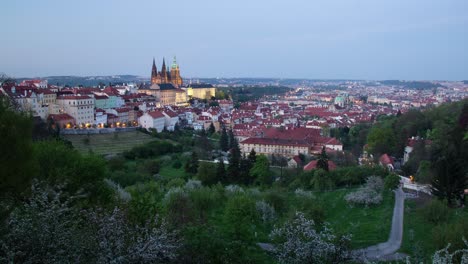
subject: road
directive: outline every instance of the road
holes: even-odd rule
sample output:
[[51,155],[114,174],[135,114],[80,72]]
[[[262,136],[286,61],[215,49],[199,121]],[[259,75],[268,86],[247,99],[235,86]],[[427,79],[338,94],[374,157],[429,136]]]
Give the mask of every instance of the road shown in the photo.
[[389,260],[397,260],[406,257],[405,254],[395,253],[400,247],[402,242],[403,234],[403,226],[404,206],[405,194],[400,186],[395,192],[395,204],[394,208],[392,221],[392,225],[389,238],[386,242],[382,243],[362,249],[357,250],[353,252],[357,259],[364,262],[367,261],[382,260],[380,261]]

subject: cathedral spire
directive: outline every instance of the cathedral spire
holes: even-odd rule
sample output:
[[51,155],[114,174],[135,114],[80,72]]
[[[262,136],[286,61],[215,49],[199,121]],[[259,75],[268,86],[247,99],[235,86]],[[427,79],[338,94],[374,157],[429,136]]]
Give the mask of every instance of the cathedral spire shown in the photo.
[[152,84],[156,83],[157,77],[157,69],[155,63],[155,58],[153,57],[152,71],[151,74],[151,84]]

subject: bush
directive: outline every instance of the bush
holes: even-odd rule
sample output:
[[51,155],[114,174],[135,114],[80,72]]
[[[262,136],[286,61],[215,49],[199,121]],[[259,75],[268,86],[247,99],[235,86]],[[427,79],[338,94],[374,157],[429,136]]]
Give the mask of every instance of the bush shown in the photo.
[[182,167],[182,164],[179,159],[178,159],[174,161],[172,167],[176,169],[178,169]]
[[171,179],[166,185],[167,188],[169,189],[177,187],[181,187],[185,185],[185,180],[181,178],[173,178],[175,179]]
[[310,184],[313,188],[313,189],[318,191],[327,190],[333,189],[335,185],[334,182],[330,176],[326,171],[322,169],[317,169],[319,170],[314,170],[314,174],[312,180],[311,178]]
[[351,204],[357,204],[366,205],[366,206],[379,204],[382,202],[383,198],[381,193],[383,189],[384,183],[383,185],[383,181],[380,177],[372,176],[367,179],[365,186],[354,192],[350,193],[345,196],[346,201]]
[[394,190],[398,188],[400,184],[400,178],[398,175],[391,173],[393,174],[390,174],[385,177],[384,184],[385,189],[387,189]]
[[287,207],[286,198],[284,194],[283,193],[272,190],[267,192],[266,192],[264,196],[264,200],[269,204],[272,205],[277,212],[283,212],[285,211]]
[[123,156],[118,155],[108,160],[108,163],[109,167],[112,171],[123,170],[125,169],[125,160]]
[[158,161],[156,160],[147,160],[142,164],[142,168],[143,172],[147,173],[151,175],[153,175],[159,173],[160,167],[160,165]]
[[440,224],[445,222],[448,220],[449,212],[450,214],[449,209],[445,203],[439,200],[435,199],[423,208],[423,214],[428,221],[435,224]]
[[256,209],[260,216],[260,218],[264,223],[268,223],[271,222],[276,219],[276,213],[274,208],[270,205],[264,201],[257,201],[256,204]]

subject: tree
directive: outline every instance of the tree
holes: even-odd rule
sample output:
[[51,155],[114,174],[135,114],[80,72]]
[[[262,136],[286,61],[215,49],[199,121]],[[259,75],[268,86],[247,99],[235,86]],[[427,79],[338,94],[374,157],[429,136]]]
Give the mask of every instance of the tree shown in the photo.
[[218,182],[222,182],[225,183],[226,181],[226,172],[224,164],[224,159],[221,154],[219,158],[218,157],[219,162],[217,164],[216,173],[216,177]]
[[216,166],[216,165],[206,162],[201,162],[198,169],[197,178],[205,185],[212,185],[217,183],[218,181]]
[[329,173],[323,169],[318,169],[314,170],[313,176],[310,182],[310,185],[316,190],[320,191],[325,190],[329,190],[333,188],[335,184],[334,183]]
[[271,232],[270,237],[277,242],[274,253],[280,263],[297,264],[302,263],[342,263],[350,257],[349,246],[350,240],[350,236],[336,236],[333,232],[327,225],[321,229],[316,228],[314,221],[306,218],[303,213],[297,212],[294,218],[284,224],[284,226],[275,229]]
[[393,173],[387,175],[384,180],[384,184],[385,188],[390,190],[394,190],[398,188],[400,184],[400,177],[397,175]]
[[240,173],[239,178],[240,178],[240,182],[247,185],[252,183],[252,180],[250,174],[250,170],[252,166],[249,159],[244,155],[243,157],[240,161],[239,169]]
[[236,144],[238,147],[238,142],[233,133],[232,129],[230,129],[228,133],[229,145],[229,149],[231,149],[235,147],[236,147]]
[[236,144],[230,149],[229,164],[227,170],[227,178],[229,183],[233,183],[239,181],[239,170],[241,158],[241,154],[240,151],[239,146],[235,140]]
[[250,171],[250,173],[255,180],[257,184],[266,185],[272,184],[273,178],[269,168],[269,162],[267,157],[263,155],[258,155],[255,163]]
[[255,226],[258,222],[258,216],[255,203],[251,198],[245,195],[241,194],[233,197],[227,202],[224,212],[224,222],[227,233],[231,239],[240,241],[244,242],[251,242],[254,238]]
[[185,170],[186,172],[194,174],[197,173],[199,164],[198,157],[197,153],[194,151],[192,151],[191,158],[189,159],[185,165]]
[[[393,154],[397,143],[395,135],[393,130],[389,127],[384,127],[377,125],[372,127],[368,135],[367,140],[370,152],[377,155],[386,153]],[[395,154],[400,154],[399,152]]]
[[431,159],[434,176],[432,183],[432,193],[440,199],[447,199],[448,205],[453,207],[453,201],[461,199],[464,191],[468,186],[468,177],[466,160],[468,160],[468,142],[463,139],[465,131],[465,128],[461,122],[459,122],[443,137],[439,138],[433,143]]
[[49,186],[42,182],[35,181],[32,186],[31,197],[11,213],[4,230],[5,232],[0,249],[0,262],[31,263],[69,263],[73,262],[94,263],[149,263],[174,261],[177,257],[177,253],[180,243],[175,232],[169,230],[165,222],[155,218],[140,226],[135,226],[129,223],[124,212],[117,208],[110,212],[91,209],[86,210],[72,206],[78,202],[80,197],[76,195],[71,196],[67,195],[58,188]]
[[2,148],[2,157],[0,160],[0,193],[6,195],[7,193],[11,194],[18,195],[30,186],[30,181],[32,177],[34,169],[33,163],[32,124],[30,116],[20,112],[15,111],[13,102],[7,97],[0,95],[0,145]]
[[227,129],[223,126],[220,138],[220,149],[223,151],[228,151],[229,149],[229,141],[228,136],[226,130]]
[[213,123],[211,123],[208,130],[208,135],[210,135],[210,136],[215,133],[215,128]]
[[326,171],[329,171],[328,162],[328,157],[325,150],[325,146],[323,146],[322,149],[321,153],[318,158],[317,163],[317,169],[322,169]]
[[249,154],[248,157],[249,160],[251,164],[255,164],[256,160],[256,153],[254,149],[252,147],[252,149]]

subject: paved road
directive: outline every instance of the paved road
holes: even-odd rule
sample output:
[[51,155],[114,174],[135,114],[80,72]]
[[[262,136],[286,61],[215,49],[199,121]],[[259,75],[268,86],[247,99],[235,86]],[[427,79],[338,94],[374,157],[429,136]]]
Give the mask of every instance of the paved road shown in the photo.
[[354,251],[356,258],[362,261],[383,260],[395,260],[404,258],[406,256],[403,254],[395,253],[400,247],[402,242],[403,234],[403,226],[404,204],[405,194],[401,188],[395,190],[395,203],[392,221],[392,225],[388,241],[366,248]]

